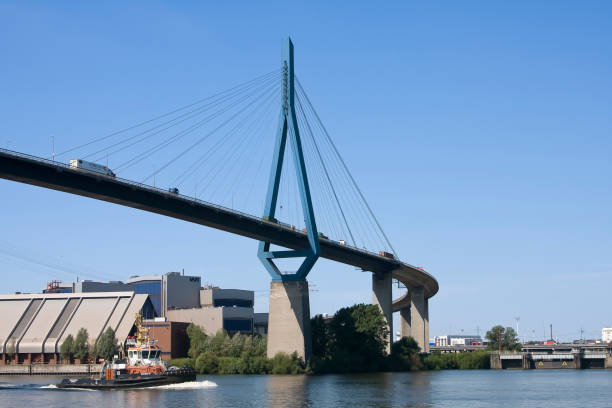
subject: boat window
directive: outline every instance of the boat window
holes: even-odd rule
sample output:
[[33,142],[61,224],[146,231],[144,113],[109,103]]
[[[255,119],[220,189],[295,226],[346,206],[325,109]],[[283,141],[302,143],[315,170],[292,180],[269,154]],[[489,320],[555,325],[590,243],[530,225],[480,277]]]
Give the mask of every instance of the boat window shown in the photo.
[[138,352],[138,359],[142,359],[142,351],[138,350],[137,354]]
[[157,359],[159,356],[160,351],[158,350],[151,353],[153,354],[152,358]]
[[134,352],[132,351],[128,351],[129,358],[133,358],[134,356]]
[[143,352],[142,350],[142,358],[144,359],[148,359],[149,357],[149,352],[148,350],[144,350]]

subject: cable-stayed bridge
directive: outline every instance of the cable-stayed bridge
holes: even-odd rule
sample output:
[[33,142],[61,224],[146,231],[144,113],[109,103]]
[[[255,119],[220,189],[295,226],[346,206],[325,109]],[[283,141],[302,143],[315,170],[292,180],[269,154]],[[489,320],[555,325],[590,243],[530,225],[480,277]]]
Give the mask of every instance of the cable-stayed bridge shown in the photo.
[[[309,356],[309,304],[306,277],[318,258],[322,257],[354,266],[373,273],[373,300],[381,309],[392,331],[392,312],[400,311],[403,335],[412,335],[424,350],[428,350],[428,299],[438,291],[438,282],[423,269],[401,262],[341,156],[302,86],[294,75],[293,46],[289,39],[284,46],[281,69],[262,76],[225,91],[96,139],[85,141],[47,159],[0,149],[0,178],[93,198],[172,217],[255,239],[260,242],[258,256],[272,277],[270,307],[268,354],[297,351],[307,360]],[[392,278],[404,284],[408,292],[392,303]],[[66,157],[78,157],[67,164],[58,160]],[[265,163],[270,161],[273,167],[266,169]],[[260,191],[267,191],[265,202]]]

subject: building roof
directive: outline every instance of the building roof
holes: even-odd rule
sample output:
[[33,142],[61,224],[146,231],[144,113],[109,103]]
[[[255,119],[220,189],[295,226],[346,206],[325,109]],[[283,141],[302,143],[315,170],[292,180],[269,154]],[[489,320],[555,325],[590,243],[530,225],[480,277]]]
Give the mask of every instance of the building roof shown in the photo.
[[143,307],[147,301],[149,295],[130,292],[94,292],[88,293],[17,294],[13,295],[0,295],[0,315],[2,319],[0,326],[0,353],[6,353],[8,347],[14,346],[17,353],[57,353],[63,341],[69,334],[75,337],[80,328],[86,328],[91,340],[96,339],[108,327],[114,329],[119,342],[124,342],[134,324],[135,316]]
[[151,275],[147,275],[137,276],[139,275],[131,276],[128,280],[127,278],[126,283],[134,283],[150,281],[161,281],[163,275],[157,274],[153,274]]

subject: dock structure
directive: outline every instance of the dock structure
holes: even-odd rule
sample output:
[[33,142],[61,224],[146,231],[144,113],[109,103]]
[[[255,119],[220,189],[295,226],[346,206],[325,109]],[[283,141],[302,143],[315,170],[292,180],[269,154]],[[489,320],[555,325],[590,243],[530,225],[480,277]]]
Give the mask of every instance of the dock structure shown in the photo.
[[591,344],[572,344],[561,344],[545,345],[541,344],[524,346],[521,352],[495,352],[491,354],[491,369],[605,369],[612,368],[612,344],[603,343]]

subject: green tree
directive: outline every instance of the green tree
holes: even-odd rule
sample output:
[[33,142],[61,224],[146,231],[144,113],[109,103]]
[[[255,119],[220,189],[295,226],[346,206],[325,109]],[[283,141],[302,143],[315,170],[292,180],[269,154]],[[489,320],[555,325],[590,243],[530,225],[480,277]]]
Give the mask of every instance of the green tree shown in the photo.
[[329,324],[325,323],[320,315],[311,320],[312,336],[314,356],[310,367],[316,372],[337,372],[376,371],[384,364],[386,339],[389,333],[384,318],[376,305],[369,305],[360,304],[338,310]]
[[485,337],[488,341],[489,349],[495,350],[499,350],[499,337],[501,334],[502,348],[503,350],[512,351],[521,351],[522,345],[518,341],[518,337],[514,329],[510,327],[505,328],[501,325],[497,325],[492,328],[486,333]]
[[60,347],[60,353],[61,357],[65,360],[70,361],[73,355],[74,351],[74,339],[73,337],[70,333],[63,342]]
[[398,341],[393,343],[391,349],[391,354],[389,357],[389,368],[393,370],[405,371],[406,370],[419,370],[424,367],[420,358],[420,347],[414,338],[410,337],[403,337]]
[[106,360],[112,360],[113,356],[117,354],[118,350],[117,341],[114,330],[110,327],[108,327],[99,338],[96,343],[96,354],[97,356]]
[[87,331],[85,328],[81,328],[78,332],[74,342],[73,353],[75,358],[76,358],[83,362],[87,359],[89,353],[88,338],[89,336]]
[[207,339],[205,346],[206,351],[210,351],[217,354],[219,356],[228,356],[231,348],[231,339],[227,333],[224,329],[219,329],[215,335]]
[[228,351],[228,357],[240,357],[245,349],[247,348],[247,342],[250,342],[246,335],[242,335],[238,333],[231,338]]
[[189,342],[188,356],[197,361],[199,354],[203,352],[205,345],[207,337],[201,327],[192,323],[187,326],[187,335]]
[[317,315],[311,319],[312,353],[313,357],[318,357],[323,358],[326,354],[328,349],[328,345],[329,335],[327,327],[322,315]]
[[199,373],[204,374],[217,374],[219,366],[219,359],[214,353],[210,352],[205,352],[200,354],[196,360],[195,364],[195,368]]

